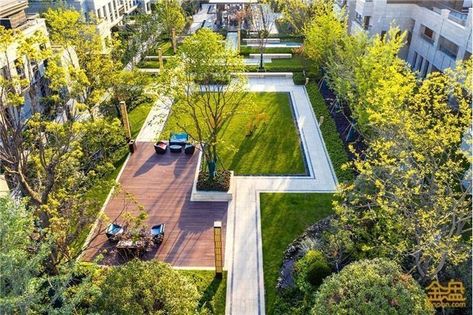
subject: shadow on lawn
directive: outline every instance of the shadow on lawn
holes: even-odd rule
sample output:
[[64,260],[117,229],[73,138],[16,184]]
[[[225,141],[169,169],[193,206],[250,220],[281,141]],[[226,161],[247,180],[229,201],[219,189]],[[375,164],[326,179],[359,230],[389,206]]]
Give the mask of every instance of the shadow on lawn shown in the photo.
[[212,281],[203,292],[202,295],[201,299],[199,301],[199,306],[198,304],[199,309],[205,306],[206,307],[210,310],[212,314],[216,313],[212,304],[207,302],[214,300],[213,299],[219,288],[223,283],[223,278],[214,277]]

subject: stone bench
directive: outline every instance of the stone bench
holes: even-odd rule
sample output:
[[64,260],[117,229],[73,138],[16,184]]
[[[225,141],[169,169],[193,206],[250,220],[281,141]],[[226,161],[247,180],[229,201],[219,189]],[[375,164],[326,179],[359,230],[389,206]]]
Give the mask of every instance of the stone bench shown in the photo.
[[241,74],[249,78],[265,78],[272,77],[270,78],[280,77],[287,78],[291,78],[293,77],[293,73],[291,72],[247,72]]

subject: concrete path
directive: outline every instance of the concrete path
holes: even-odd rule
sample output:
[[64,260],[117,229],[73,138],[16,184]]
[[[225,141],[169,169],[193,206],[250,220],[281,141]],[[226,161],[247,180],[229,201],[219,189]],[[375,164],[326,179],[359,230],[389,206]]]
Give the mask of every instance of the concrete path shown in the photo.
[[238,49],[238,36],[237,32],[228,32],[226,38],[226,49],[229,49],[235,51]]
[[308,176],[235,176],[234,198],[229,204],[227,228],[226,266],[228,270],[226,309],[226,314],[244,315],[265,314],[263,263],[260,210],[259,205],[259,196],[261,192],[335,192],[338,183],[315,116],[304,86],[294,86],[292,78],[276,77],[269,78],[249,78],[248,90],[255,92],[286,92],[290,94],[298,129],[302,140],[304,154],[307,162]]
[[147,117],[147,118],[136,140],[138,142],[152,142],[157,141],[159,136],[163,129],[170,111],[172,103],[168,98],[160,97],[155,103]]
[[194,15],[193,16],[193,22],[190,27],[188,31],[188,34],[193,34],[198,30],[205,24],[204,27],[210,28],[213,29],[214,24],[216,20],[215,5],[207,4],[202,4],[202,6],[200,10]]

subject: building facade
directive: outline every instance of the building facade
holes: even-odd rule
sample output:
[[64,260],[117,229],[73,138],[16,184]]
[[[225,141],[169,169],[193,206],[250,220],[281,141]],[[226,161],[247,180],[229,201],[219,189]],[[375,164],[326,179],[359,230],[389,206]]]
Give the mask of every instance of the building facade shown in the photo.
[[383,0],[335,0],[335,6],[337,10],[344,8],[348,18],[348,26],[351,33],[364,31],[371,35],[379,34],[384,35],[391,25],[399,26],[402,31],[407,31],[407,46],[400,52],[400,56],[410,63],[413,69],[419,72],[420,77],[424,77],[432,71],[442,71],[447,68],[453,67],[457,61],[469,58],[472,52],[472,15],[471,0],[461,1]]
[[[105,38],[111,35],[112,28],[122,23],[124,17],[135,12],[151,13],[151,0],[67,0],[59,4],[58,2],[57,6],[61,5],[79,11],[86,20],[93,21],[97,24],[97,30],[100,35]],[[29,5],[28,12],[33,13],[39,13],[43,12],[52,6],[54,6],[50,1],[38,0],[29,0]]]

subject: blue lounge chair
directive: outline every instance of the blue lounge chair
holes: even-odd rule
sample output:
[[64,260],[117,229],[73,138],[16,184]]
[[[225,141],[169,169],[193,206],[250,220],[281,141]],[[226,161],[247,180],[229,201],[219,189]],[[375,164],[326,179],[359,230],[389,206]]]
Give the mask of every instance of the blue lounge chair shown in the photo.
[[107,238],[111,241],[118,241],[118,239],[124,232],[124,231],[123,227],[117,224],[112,223],[110,224],[109,224],[106,230],[106,234]]
[[153,242],[156,244],[161,244],[164,238],[165,228],[165,224],[160,224],[152,227],[150,232],[153,239]]
[[170,136],[169,145],[178,145],[185,146],[188,141],[189,137],[187,133],[183,132],[177,133],[172,132]]

